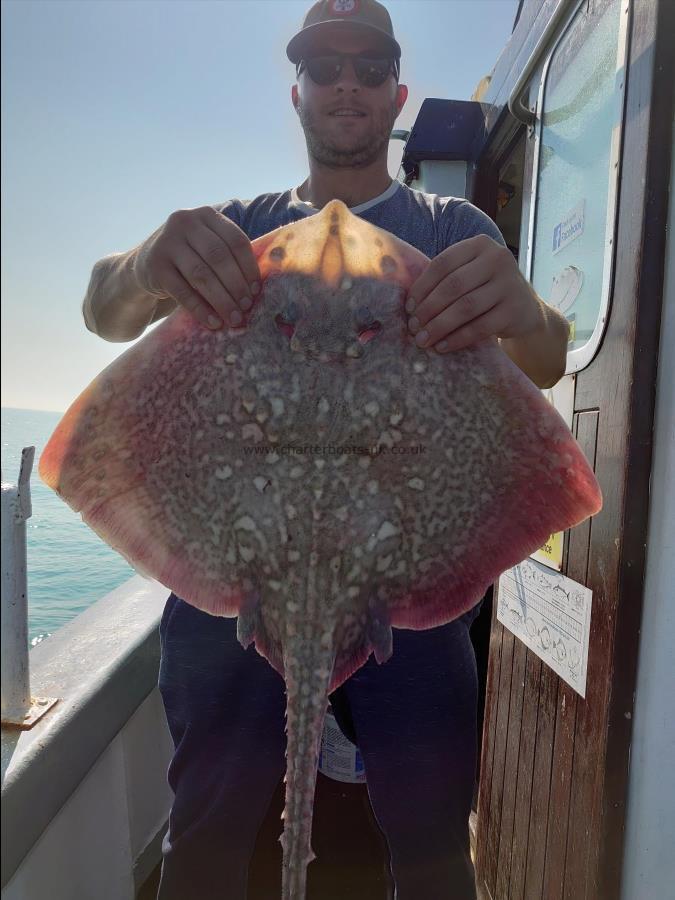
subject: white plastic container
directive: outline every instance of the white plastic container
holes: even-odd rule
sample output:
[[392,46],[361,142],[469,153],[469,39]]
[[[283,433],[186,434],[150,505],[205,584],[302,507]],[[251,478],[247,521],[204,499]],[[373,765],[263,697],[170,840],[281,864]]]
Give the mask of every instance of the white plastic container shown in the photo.
[[361,784],[366,782],[365,770],[362,758],[358,748],[347,739],[340,729],[330,707],[327,711],[321,742],[318,768],[320,772],[334,780],[345,783]]

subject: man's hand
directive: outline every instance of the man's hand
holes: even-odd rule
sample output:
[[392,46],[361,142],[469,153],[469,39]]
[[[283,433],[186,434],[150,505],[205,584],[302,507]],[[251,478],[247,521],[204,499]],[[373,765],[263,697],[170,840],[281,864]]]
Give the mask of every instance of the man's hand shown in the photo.
[[170,297],[192,314],[201,324],[210,329],[222,327],[223,322],[236,327],[242,323],[244,314],[252,305],[251,297],[260,290],[260,273],[248,236],[230,220],[207,205],[200,208],[179,210],[173,213],[159,229],[137,248],[133,262],[134,277],[142,290],[157,297]]
[[543,302],[522,275],[512,254],[509,250],[486,235],[478,235],[448,247],[436,256],[410,288],[405,308],[410,315],[409,328],[418,346],[445,353],[465,348],[492,337],[504,341],[503,348],[513,360],[540,387],[550,387],[564,374],[567,343],[568,326],[563,316]]

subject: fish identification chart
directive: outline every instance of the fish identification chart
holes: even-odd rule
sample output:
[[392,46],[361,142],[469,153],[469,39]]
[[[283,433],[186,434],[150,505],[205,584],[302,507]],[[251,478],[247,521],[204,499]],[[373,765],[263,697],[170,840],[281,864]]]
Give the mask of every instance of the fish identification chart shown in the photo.
[[502,574],[499,580],[497,619],[532,650],[580,695],[585,698],[588,651],[592,598],[592,590],[533,560],[528,559]]

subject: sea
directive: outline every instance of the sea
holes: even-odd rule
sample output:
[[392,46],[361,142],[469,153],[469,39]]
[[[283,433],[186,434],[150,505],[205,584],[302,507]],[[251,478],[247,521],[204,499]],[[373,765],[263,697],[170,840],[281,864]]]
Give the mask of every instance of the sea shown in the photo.
[[27,522],[28,632],[29,646],[34,646],[135,574],[126,561],[101,540],[57,494],[41,482],[38,472],[38,466],[41,453],[63,413],[7,408],[1,408],[2,482],[17,485],[22,449],[29,446],[35,446],[35,457],[31,478],[32,515]]

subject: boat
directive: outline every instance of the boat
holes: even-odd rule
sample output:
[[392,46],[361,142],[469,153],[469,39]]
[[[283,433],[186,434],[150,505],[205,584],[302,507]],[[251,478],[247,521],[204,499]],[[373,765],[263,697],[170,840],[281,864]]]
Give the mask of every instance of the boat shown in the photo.
[[[468,199],[494,219],[525,276],[541,296],[568,316],[570,337],[566,374],[546,395],[569,424],[603,486],[604,508],[595,518],[551,540],[491,588],[472,630],[480,680],[480,758],[470,830],[480,900],[586,898],[593,900],[626,900],[671,896],[675,879],[675,779],[671,762],[675,736],[672,712],[675,558],[675,266],[673,164],[673,54],[675,4],[670,0],[521,0],[511,36],[470,99],[427,98],[410,130],[393,131],[392,140],[405,142],[398,180],[425,191]],[[30,514],[31,451],[27,447],[17,485],[3,486],[2,900],[146,900],[155,895],[171,800],[166,774],[173,748],[157,686],[160,651],[158,625],[168,590],[136,575],[27,653],[24,526]],[[364,786],[321,776],[315,817],[316,896],[324,900],[349,896],[341,879],[357,871],[364,899],[390,897],[385,846],[369,809]],[[251,870],[250,900],[273,897],[281,797],[278,793],[261,832]]]

